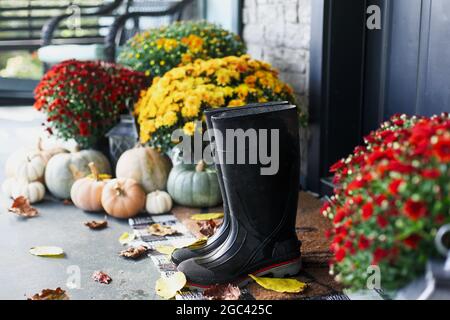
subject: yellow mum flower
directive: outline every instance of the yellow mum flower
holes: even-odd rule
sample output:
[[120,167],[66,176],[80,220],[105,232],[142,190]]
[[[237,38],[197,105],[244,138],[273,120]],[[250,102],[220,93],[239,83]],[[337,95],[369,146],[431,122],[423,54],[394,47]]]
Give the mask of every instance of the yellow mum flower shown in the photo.
[[177,114],[173,111],[168,111],[163,117],[163,121],[164,125],[170,127],[174,125],[178,121]]
[[184,133],[189,136],[193,136],[195,132],[196,128],[196,126],[195,122],[189,122],[184,125],[183,130]]
[[231,80],[231,75],[229,71],[225,69],[220,69],[216,74],[216,80],[218,84],[224,86],[229,84]]
[[235,99],[231,101],[230,100],[229,107],[237,107],[244,106],[246,104],[245,101],[239,99]]

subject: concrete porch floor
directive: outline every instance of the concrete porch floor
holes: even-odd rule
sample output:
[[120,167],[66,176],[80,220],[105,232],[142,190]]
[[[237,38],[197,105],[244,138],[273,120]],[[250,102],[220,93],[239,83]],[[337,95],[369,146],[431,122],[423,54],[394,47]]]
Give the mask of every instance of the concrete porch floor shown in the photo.
[[[151,261],[144,259],[136,262],[123,259],[118,254],[124,247],[117,241],[122,233],[131,230],[127,221],[121,221],[109,217],[107,230],[93,231],[84,226],[84,221],[104,219],[104,214],[95,215],[85,213],[70,206],[65,206],[60,202],[51,199],[35,206],[41,212],[38,217],[31,219],[21,219],[7,212],[12,202],[1,194],[0,199],[0,299],[21,299],[39,292],[43,289],[61,287],[67,290],[66,283],[69,278],[78,267],[81,275],[81,288],[68,290],[71,299],[155,299],[154,284],[159,275]],[[4,167],[7,156],[18,147],[30,146],[43,131],[41,125],[43,116],[29,107],[19,108],[1,107],[0,112],[0,181],[4,180]],[[59,246],[67,252],[65,258],[59,259],[35,257],[28,252],[31,247],[40,245]],[[110,285],[99,284],[90,278],[97,269],[107,273],[114,279]]]

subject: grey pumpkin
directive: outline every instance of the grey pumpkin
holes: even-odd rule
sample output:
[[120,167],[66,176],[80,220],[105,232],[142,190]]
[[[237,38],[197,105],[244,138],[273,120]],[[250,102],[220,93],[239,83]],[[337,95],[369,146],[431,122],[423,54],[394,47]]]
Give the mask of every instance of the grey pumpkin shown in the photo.
[[197,208],[212,207],[219,205],[222,201],[217,174],[215,170],[207,167],[205,161],[201,161],[196,165],[179,164],[173,168],[169,176],[167,188],[169,193],[174,201],[178,204],[184,206]]

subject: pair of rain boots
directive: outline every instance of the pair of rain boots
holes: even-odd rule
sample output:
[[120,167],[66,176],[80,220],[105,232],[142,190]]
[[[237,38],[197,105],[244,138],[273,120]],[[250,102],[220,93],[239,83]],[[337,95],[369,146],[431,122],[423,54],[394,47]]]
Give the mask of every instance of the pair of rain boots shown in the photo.
[[[245,106],[247,107],[214,109],[206,112],[208,132],[219,132],[222,139],[215,139],[214,143],[216,155],[216,167],[224,205],[224,221],[219,230],[202,247],[193,249],[185,248],[176,250],[172,255],[172,260],[185,275],[191,288],[205,289],[214,285],[231,283],[240,286],[246,285],[250,280],[249,275],[281,277],[296,275],[301,269],[300,248],[301,244],[297,237],[295,228],[298,198],[300,167],[299,129],[296,107],[284,102],[280,102]],[[260,158],[257,162],[249,160],[255,156],[253,147],[248,144],[244,147],[235,142],[235,135],[227,135],[230,132],[252,132],[259,142],[258,153],[261,157],[262,143],[267,142],[265,156],[271,154],[274,168],[273,172],[262,174],[268,163],[261,164]]]

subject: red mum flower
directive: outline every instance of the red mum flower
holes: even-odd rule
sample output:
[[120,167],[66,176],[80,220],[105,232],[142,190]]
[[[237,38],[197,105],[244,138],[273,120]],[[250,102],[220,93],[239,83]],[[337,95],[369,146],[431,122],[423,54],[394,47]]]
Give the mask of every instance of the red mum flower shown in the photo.
[[414,221],[416,221],[423,217],[427,214],[427,208],[425,203],[420,201],[418,202],[414,201],[410,199],[406,203],[404,207],[404,211],[407,216]]
[[389,222],[385,217],[381,216],[377,216],[377,223],[380,227],[381,228],[383,229],[387,227],[389,223]]
[[410,235],[406,240],[405,238],[404,243],[408,248],[413,249],[417,249],[419,243],[422,238],[418,235]]
[[374,251],[373,256],[373,262],[372,260],[373,265],[378,265],[379,263],[380,262],[388,256],[389,254],[388,250],[380,249],[382,248],[378,248]]
[[79,124],[79,131],[81,136],[89,136],[90,132],[88,126],[88,124],[84,122],[83,122]]
[[421,172],[421,176],[426,179],[435,180],[433,179],[438,179],[441,175],[440,171],[437,169],[426,169],[428,170],[424,170]]
[[362,234],[359,240],[358,245],[358,246],[360,250],[366,250],[370,245],[370,241],[363,235]]
[[335,258],[337,262],[341,262],[345,259],[346,255],[346,253],[345,249],[341,248],[340,248],[336,251],[335,256]]
[[448,137],[443,137],[435,144],[433,148],[433,152],[437,158],[441,161],[445,163],[449,163],[450,161],[450,136],[446,136]]
[[340,170],[345,167],[345,164],[344,160],[340,160],[331,167],[330,170],[331,173],[334,173]]
[[362,216],[364,220],[367,220],[371,218],[373,214],[374,209],[373,208],[373,204],[369,202],[364,205],[362,209]]
[[389,186],[388,189],[391,194],[396,195],[398,194],[399,188],[402,185],[403,181],[404,180],[398,179],[393,181],[392,181]]

